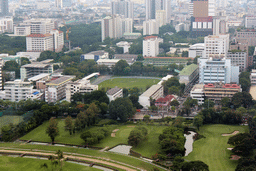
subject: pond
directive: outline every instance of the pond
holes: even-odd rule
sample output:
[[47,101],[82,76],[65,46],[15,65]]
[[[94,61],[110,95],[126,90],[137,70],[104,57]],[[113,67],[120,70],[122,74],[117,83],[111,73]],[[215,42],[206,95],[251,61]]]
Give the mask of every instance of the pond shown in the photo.
[[186,141],[184,146],[186,149],[185,156],[189,156],[187,155],[193,151],[193,141],[194,143],[193,137],[196,133],[192,131],[189,131],[190,134],[188,135],[184,134],[184,137],[186,137]]

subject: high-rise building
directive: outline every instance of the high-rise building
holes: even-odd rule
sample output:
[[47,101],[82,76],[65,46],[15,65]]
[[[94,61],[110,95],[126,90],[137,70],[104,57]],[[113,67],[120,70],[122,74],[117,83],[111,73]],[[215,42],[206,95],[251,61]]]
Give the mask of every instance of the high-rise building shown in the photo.
[[126,19],[122,19],[122,33],[132,33],[133,31],[133,19],[131,18],[124,18]]
[[143,56],[148,57],[156,57],[159,53],[159,41],[157,36],[148,36],[144,38],[143,43]]
[[245,28],[256,28],[256,16],[246,16],[245,19]]
[[0,11],[1,16],[5,16],[9,15],[9,7],[8,0],[0,0],[1,12]]
[[63,8],[63,0],[55,0],[55,7],[61,9]]
[[122,18],[118,15],[113,15],[112,17],[108,16],[103,19],[102,18],[101,25],[102,37],[102,41],[104,41],[106,37],[115,38],[121,38],[123,35],[123,28],[122,30],[123,25]]
[[160,27],[164,25],[166,25],[167,21],[166,14],[165,10],[157,10],[156,13],[156,21],[158,22],[159,26]]
[[10,33],[13,32],[13,18],[11,17],[2,17],[4,18],[0,18],[0,33],[4,33],[6,32]]
[[236,39],[246,39],[248,43],[248,46],[256,46],[256,31],[253,29],[249,30],[251,29],[245,29],[247,30],[242,30],[237,32]]
[[213,35],[225,34],[229,31],[228,30],[226,19],[225,17],[218,16],[214,16],[213,19]]
[[231,60],[229,59],[224,58],[220,59],[212,58],[205,59],[207,58],[200,58],[199,61],[199,83],[201,84],[205,84],[218,82],[229,83],[234,83],[238,84],[239,82],[239,66],[232,66],[231,64]]
[[224,34],[226,35],[211,35],[204,38],[205,48],[205,58],[211,58],[209,57],[219,58],[223,58],[227,57],[227,55],[229,48],[229,34]]
[[165,17],[167,21],[168,24],[170,22],[171,10],[171,0],[145,0],[146,12],[146,20],[155,19],[156,19],[156,14],[157,10],[164,10],[165,12]]
[[134,16],[133,12],[134,14],[134,5],[132,1],[128,0],[115,0],[111,2],[111,14],[114,15],[116,14],[121,15],[125,18],[132,18],[132,20]]
[[159,34],[159,26],[157,21],[153,19],[146,21],[143,22],[143,35],[146,35]]
[[30,26],[31,34],[46,34],[51,32],[54,28],[54,22],[50,19],[30,19],[32,20],[27,20],[23,21],[22,25],[26,26]]

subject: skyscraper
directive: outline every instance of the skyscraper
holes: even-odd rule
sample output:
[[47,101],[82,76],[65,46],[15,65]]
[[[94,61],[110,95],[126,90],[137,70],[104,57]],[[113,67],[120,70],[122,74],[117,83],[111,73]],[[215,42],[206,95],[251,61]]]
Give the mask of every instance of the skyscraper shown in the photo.
[[9,9],[8,0],[0,0],[1,12],[1,16],[5,16],[9,14]]
[[146,8],[146,20],[155,19],[156,19],[156,11],[159,10],[165,10],[167,22],[171,21],[170,20],[171,10],[171,0],[145,0]]
[[111,2],[111,14],[113,15],[118,14],[124,16],[124,18],[132,18],[133,20],[134,3],[129,0],[116,0]]

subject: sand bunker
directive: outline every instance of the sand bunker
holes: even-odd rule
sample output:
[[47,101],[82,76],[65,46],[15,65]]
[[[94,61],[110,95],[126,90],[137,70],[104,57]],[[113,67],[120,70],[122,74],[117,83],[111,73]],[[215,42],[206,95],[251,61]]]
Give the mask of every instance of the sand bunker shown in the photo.
[[227,150],[231,150],[230,151],[234,149],[232,148],[227,148]]
[[229,134],[222,134],[222,136],[226,136],[235,135],[239,133],[239,131],[234,131],[233,133]]
[[119,129],[116,129],[112,131],[111,136],[111,137],[115,137],[116,133]]

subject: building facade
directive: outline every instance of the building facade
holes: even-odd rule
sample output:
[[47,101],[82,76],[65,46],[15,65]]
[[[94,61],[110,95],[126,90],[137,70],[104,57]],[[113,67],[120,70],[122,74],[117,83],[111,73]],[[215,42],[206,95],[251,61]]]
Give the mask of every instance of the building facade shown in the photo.
[[157,36],[147,36],[149,37],[145,37],[143,41],[143,56],[148,57],[154,57],[158,55],[159,53],[159,41]]
[[30,26],[15,26],[14,29],[14,35],[19,36],[26,36],[30,35],[31,31]]
[[128,0],[115,0],[111,2],[111,14],[113,15],[118,14],[124,16],[124,18],[129,18],[133,19],[134,15],[134,3],[132,1]]
[[238,84],[239,82],[239,66],[233,66],[231,65],[231,61],[232,60],[223,58],[224,59],[217,59],[211,58],[207,59],[203,58],[200,58],[199,61],[199,83],[201,84],[205,84],[218,82],[229,83],[234,83]]
[[242,30],[238,32],[237,31],[236,39],[246,39],[248,43],[248,46],[256,46],[256,31],[253,29],[245,29],[247,30]]
[[229,51],[227,56],[228,57],[226,58],[231,60],[231,65],[234,66],[239,66],[239,71],[242,72],[246,71],[247,67],[247,52],[237,51],[239,52],[233,51]]
[[53,20],[49,19],[30,19],[32,20],[27,20],[23,21],[22,25],[26,26],[30,26],[31,32],[31,34],[46,34],[51,32],[54,28],[54,24]]
[[116,87],[114,88],[112,88],[107,91],[106,94],[108,97],[110,102],[115,100],[115,99],[123,97],[123,89]]
[[154,19],[152,19],[150,20],[144,21],[143,24],[143,35],[146,35],[159,34],[159,26],[158,22]]
[[189,55],[187,55],[191,58],[200,57],[206,56],[204,55],[205,51],[205,44],[203,43],[197,43],[199,44],[195,44],[189,47]]
[[149,106],[150,108],[150,99],[155,100],[160,99],[158,98],[163,97],[163,86],[161,85],[154,85],[152,86],[141,95],[139,97],[139,102],[144,108],[148,109]]
[[13,31],[13,18],[11,17],[2,17],[4,18],[0,18],[0,33],[6,33],[4,32],[12,33]]
[[102,41],[104,41],[106,37],[113,38],[121,38],[123,35],[122,22],[122,18],[118,15],[113,15],[112,17],[108,16],[101,20],[101,25],[102,37]]
[[204,102],[204,94],[203,90],[204,84],[198,84],[194,85],[194,86],[190,92],[190,96],[192,99],[196,99],[198,101],[198,105],[202,105]]

